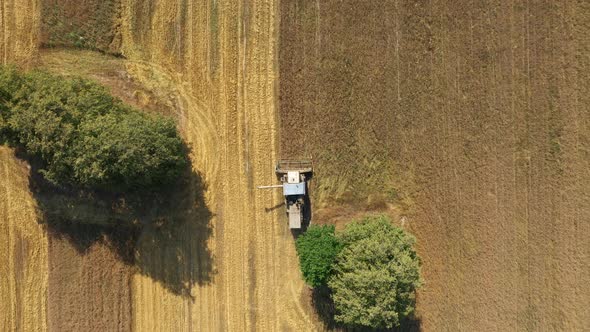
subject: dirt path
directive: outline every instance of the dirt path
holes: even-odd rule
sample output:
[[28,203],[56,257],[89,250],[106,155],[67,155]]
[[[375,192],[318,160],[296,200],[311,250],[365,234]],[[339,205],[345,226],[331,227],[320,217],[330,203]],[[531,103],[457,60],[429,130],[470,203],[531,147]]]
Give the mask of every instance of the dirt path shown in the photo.
[[34,201],[31,194],[28,190],[28,177],[29,171],[26,164],[17,160],[13,155],[13,151],[5,147],[0,147],[0,312],[0,330],[7,331],[43,331],[47,329],[46,322],[46,314],[48,278],[47,236],[42,228],[36,221]]

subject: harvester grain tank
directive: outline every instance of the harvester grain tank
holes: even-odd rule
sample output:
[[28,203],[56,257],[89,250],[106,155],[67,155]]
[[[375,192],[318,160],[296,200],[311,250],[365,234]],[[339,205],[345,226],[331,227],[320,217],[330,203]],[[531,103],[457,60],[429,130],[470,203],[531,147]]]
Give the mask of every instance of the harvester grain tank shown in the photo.
[[311,160],[281,160],[276,164],[275,173],[282,184],[278,185],[264,186],[259,186],[258,189],[277,188],[282,188],[288,217],[289,225],[290,229],[300,229],[305,220],[305,216],[309,215],[307,209],[309,209],[308,183],[312,176],[313,172],[313,164]]

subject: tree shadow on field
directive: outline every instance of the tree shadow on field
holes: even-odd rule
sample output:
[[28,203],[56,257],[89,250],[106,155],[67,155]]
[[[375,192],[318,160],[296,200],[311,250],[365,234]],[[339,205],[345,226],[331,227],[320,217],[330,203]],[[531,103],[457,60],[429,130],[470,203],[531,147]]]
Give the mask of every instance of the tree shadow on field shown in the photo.
[[177,187],[170,201],[171,205],[164,210],[169,211],[168,215],[160,217],[144,225],[136,243],[135,252],[135,264],[138,268],[140,273],[160,282],[169,290],[174,293],[192,298],[191,291],[194,284],[202,285],[210,283],[214,272],[212,262],[212,253],[208,247],[207,242],[212,233],[210,222],[213,215],[207,207],[203,196],[206,188],[199,174],[192,172],[185,187]]
[[155,192],[139,191],[132,193],[110,193],[61,187],[57,187],[47,182],[39,172],[40,162],[19,151],[18,156],[28,161],[32,168],[29,184],[31,192],[36,200],[39,219],[52,237],[66,240],[82,255],[88,253],[92,246],[98,243],[108,246],[122,262],[134,268],[136,272],[155,280],[172,293],[192,298],[191,289],[196,284],[201,285],[210,283],[213,274],[212,255],[208,247],[207,242],[212,233],[210,222],[213,215],[206,205],[204,195],[207,188],[200,174],[188,167],[177,181]]
[[329,330],[348,331],[354,332],[369,331],[378,332],[382,331],[401,332],[418,332],[421,328],[421,322],[419,318],[415,317],[407,318],[401,321],[399,327],[391,329],[373,329],[357,327],[355,328],[347,327],[335,321],[334,318],[336,312],[334,304],[331,297],[331,290],[326,286],[320,286],[322,287],[317,287],[312,290],[312,302],[317,314],[324,324]]

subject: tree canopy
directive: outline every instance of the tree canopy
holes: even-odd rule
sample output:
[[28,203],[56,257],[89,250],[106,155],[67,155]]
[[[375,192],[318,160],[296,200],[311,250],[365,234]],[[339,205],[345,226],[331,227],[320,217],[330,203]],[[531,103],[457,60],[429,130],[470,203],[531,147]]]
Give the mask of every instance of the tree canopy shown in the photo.
[[421,285],[420,274],[420,260],[413,248],[415,241],[414,237],[406,233],[403,229],[393,226],[388,218],[382,216],[378,217],[369,217],[357,222],[351,222],[339,236],[343,248],[337,256],[333,267],[334,271],[328,282],[336,310],[335,320],[348,326],[378,328],[391,328],[399,325],[401,319],[409,316],[414,311],[415,289]]
[[39,157],[44,163],[41,173],[50,181],[56,184],[69,184],[83,187],[116,190],[129,190],[160,185],[175,179],[188,163],[185,146],[172,120],[161,116],[149,115],[123,104],[121,100],[110,95],[106,88],[92,81],[80,78],[68,78],[39,71],[21,74],[15,68],[0,68],[0,134],[25,148],[28,154]]
[[297,253],[299,257],[301,270],[306,283],[313,287],[321,286],[326,284],[327,280],[330,275],[335,258],[342,248],[340,241],[336,238],[334,226],[317,226],[313,225],[308,228],[306,232],[299,237],[296,242]]

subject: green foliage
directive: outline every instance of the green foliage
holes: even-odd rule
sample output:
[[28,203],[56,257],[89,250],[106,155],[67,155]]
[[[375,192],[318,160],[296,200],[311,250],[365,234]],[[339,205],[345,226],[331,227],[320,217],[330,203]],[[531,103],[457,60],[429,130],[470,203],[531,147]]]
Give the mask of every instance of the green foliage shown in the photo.
[[0,132],[10,137],[12,141],[23,146],[29,154],[40,158],[45,164],[41,171],[47,179],[56,184],[70,184],[85,187],[119,190],[126,190],[163,184],[176,178],[187,164],[184,145],[172,121],[158,116],[149,116],[122,104],[120,100],[111,96],[105,88],[91,81],[79,78],[69,79],[43,72],[33,72],[22,75],[12,68],[1,68],[0,73]]
[[399,321],[413,313],[415,298],[415,289],[421,285],[420,274],[420,260],[413,248],[415,241],[414,237],[406,233],[400,228],[393,226],[388,218],[382,217],[370,217],[360,221],[349,224],[339,238],[342,242],[344,247],[337,256],[333,274],[327,282],[332,291],[332,295],[337,313],[335,317],[335,321],[354,327],[383,328],[391,328],[399,325]]
[[95,121],[82,123],[79,129],[79,139],[74,142],[72,149],[74,176],[79,183],[88,186],[100,186],[106,184],[110,186],[121,185],[128,188],[137,185],[150,186],[163,184],[167,180],[177,178],[186,162],[183,152],[183,145],[173,121],[161,118],[149,117],[144,114],[136,112],[109,114],[98,117]]
[[316,287],[325,285],[327,280],[330,275],[335,257],[341,251],[342,246],[334,234],[335,231],[334,226],[314,226],[309,227],[307,231],[298,238],[296,242],[296,247],[300,262],[300,266],[304,279],[309,286]]
[[11,111],[8,105],[12,102],[13,96],[22,84],[23,79],[19,74],[15,67],[5,67],[0,70],[0,143],[8,138],[10,134],[8,121],[11,115]]

